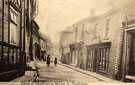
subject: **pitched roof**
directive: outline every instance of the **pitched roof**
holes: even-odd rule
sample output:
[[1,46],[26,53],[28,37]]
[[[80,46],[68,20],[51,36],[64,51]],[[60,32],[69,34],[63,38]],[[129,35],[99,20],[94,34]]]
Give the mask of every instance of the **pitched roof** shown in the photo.
[[45,41],[51,45],[52,45],[52,42],[49,36],[45,34],[43,34],[43,33],[39,31],[39,37],[43,39]]

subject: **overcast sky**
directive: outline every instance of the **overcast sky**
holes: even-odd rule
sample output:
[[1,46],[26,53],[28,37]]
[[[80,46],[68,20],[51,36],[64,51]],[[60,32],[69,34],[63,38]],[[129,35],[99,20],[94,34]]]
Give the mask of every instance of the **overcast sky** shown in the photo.
[[95,9],[97,15],[101,14],[107,11],[111,8],[116,7],[118,7],[124,4],[125,4],[126,1],[130,1],[128,0],[39,0],[39,9],[38,16],[37,14],[36,20],[39,25],[40,29],[41,32],[50,36],[53,42],[58,42],[59,35],[58,37],[58,35],[60,31],[64,30],[67,26],[71,26],[71,25],[79,20],[84,18],[90,15],[90,11],[91,9]]

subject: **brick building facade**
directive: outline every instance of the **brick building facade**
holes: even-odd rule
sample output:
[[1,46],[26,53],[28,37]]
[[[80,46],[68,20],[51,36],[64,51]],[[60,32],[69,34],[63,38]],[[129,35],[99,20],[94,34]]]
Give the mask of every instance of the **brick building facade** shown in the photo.
[[[15,1],[11,0],[1,0],[0,3],[0,35],[0,78],[1,76],[0,80],[5,81],[5,80],[9,80],[15,77],[19,74],[19,76],[24,74],[25,68],[25,52],[23,48],[24,46],[24,42],[23,42],[25,34],[24,33],[24,22],[22,18],[24,18],[24,15],[22,15],[24,12],[24,8],[25,2],[18,0]],[[22,66],[22,68],[21,68],[17,66]],[[21,61],[23,62],[20,62]],[[11,76],[13,77],[10,77]]]
[[130,47],[134,47],[134,43],[133,45],[134,40],[133,35],[134,37],[134,16],[135,14],[133,10],[135,9],[134,5],[135,3],[133,0],[130,1],[132,2],[120,8],[111,9],[111,10],[104,14],[96,16],[90,16],[84,19],[83,19],[72,25],[75,30],[74,29],[75,35],[75,41],[70,47],[72,50],[69,52],[73,53],[72,58],[73,61],[77,61],[75,65],[80,68],[89,70],[97,73],[111,78],[120,80],[124,80],[127,78],[133,78],[134,72],[133,68],[132,70],[132,65],[134,65],[134,56],[133,58],[134,53],[132,53],[134,50],[135,49]]
[[0,36],[0,78],[1,76],[0,81],[8,81],[16,77],[21,76],[23,75],[26,69],[26,63],[30,55],[32,57],[31,55],[32,51],[30,47],[31,43],[32,27],[32,17],[36,15],[33,15],[32,6],[34,6],[34,4],[33,0],[0,0]]

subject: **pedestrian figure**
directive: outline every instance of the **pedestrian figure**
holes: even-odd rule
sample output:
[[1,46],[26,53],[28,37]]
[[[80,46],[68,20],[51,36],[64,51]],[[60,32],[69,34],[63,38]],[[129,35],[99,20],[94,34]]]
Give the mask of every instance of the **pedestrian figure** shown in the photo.
[[57,66],[57,59],[56,56],[54,62],[55,66]]
[[48,67],[50,64],[50,55],[48,55],[46,64],[47,64]]

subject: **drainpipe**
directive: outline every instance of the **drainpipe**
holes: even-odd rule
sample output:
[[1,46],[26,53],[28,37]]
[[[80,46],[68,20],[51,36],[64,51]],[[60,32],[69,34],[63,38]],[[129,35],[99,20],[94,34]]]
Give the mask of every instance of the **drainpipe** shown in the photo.
[[[11,0],[8,0],[8,44],[10,44],[10,6]],[[8,48],[8,64],[9,62],[9,46]]]
[[33,14],[32,16],[33,10],[33,0],[30,2],[32,4],[31,11],[31,30],[30,43],[30,60],[34,61],[33,60],[33,51],[32,53],[33,49]]
[[[4,40],[4,0],[2,0],[2,43],[3,43]],[[1,63],[2,65],[0,66],[0,68],[3,68],[3,56],[4,54],[3,53],[4,51],[3,51],[3,44],[2,44],[2,51],[1,51],[2,53],[1,53],[1,56],[2,56],[1,59],[2,62]],[[2,67],[1,66],[2,66]],[[1,78],[0,78],[1,79]]]

